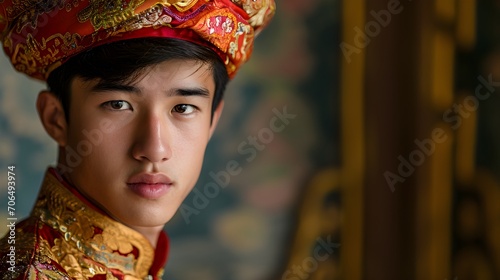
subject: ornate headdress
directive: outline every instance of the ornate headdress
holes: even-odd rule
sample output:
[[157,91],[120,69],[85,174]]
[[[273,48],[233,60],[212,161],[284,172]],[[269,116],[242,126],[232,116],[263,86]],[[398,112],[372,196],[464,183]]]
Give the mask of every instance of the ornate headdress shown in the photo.
[[73,56],[85,50],[107,43],[135,38],[152,37],[178,38],[210,47],[217,52],[226,66],[229,76],[232,77],[243,63],[248,60],[252,52],[254,38],[261,29],[266,26],[276,11],[274,0],[0,0],[0,40],[15,69],[37,79],[45,80],[52,71]]

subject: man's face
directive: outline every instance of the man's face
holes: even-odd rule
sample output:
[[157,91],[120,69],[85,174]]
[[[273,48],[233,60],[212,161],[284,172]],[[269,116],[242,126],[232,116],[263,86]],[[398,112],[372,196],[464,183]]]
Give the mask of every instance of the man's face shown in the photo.
[[218,108],[211,125],[211,107],[214,94],[214,84],[212,70],[206,65],[193,61],[171,60],[151,67],[135,82],[128,84],[100,84],[96,81],[86,82],[79,78],[74,79],[71,88],[71,101],[66,146],[59,159],[73,170],[63,175],[83,193],[116,219],[132,227],[150,227],[163,226],[174,214],[195,184],[199,176],[206,146],[215,126],[222,107]]

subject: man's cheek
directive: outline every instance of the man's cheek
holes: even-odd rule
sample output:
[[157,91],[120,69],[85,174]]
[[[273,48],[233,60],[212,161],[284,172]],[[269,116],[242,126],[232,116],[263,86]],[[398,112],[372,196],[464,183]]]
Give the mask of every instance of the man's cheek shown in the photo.
[[93,157],[100,152],[101,148],[106,145],[105,141],[106,141],[105,135],[99,131],[95,129],[81,129],[82,132],[70,138],[71,139],[68,144],[65,148],[66,156],[66,161],[69,165],[70,162],[73,166],[78,162],[81,162]]

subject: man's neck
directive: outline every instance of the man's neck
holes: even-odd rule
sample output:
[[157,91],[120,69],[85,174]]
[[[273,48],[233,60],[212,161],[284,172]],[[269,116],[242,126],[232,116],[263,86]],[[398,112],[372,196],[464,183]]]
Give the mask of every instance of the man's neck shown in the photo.
[[163,228],[162,226],[154,227],[138,227],[128,226],[141,234],[149,241],[153,248],[156,248],[159,236]]

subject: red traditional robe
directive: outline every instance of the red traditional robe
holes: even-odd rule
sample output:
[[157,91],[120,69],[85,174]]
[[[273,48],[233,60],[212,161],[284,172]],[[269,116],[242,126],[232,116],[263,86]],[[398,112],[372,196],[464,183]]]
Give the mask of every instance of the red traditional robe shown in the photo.
[[168,252],[168,239],[165,233],[161,233],[155,250],[144,236],[132,229],[112,219],[89,202],[73,187],[66,182],[54,169],[48,169],[34,208],[29,217],[15,226],[15,244],[9,244],[8,240],[9,232],[0,241],[0,271],[1,279],[125,279],[161,279]]

